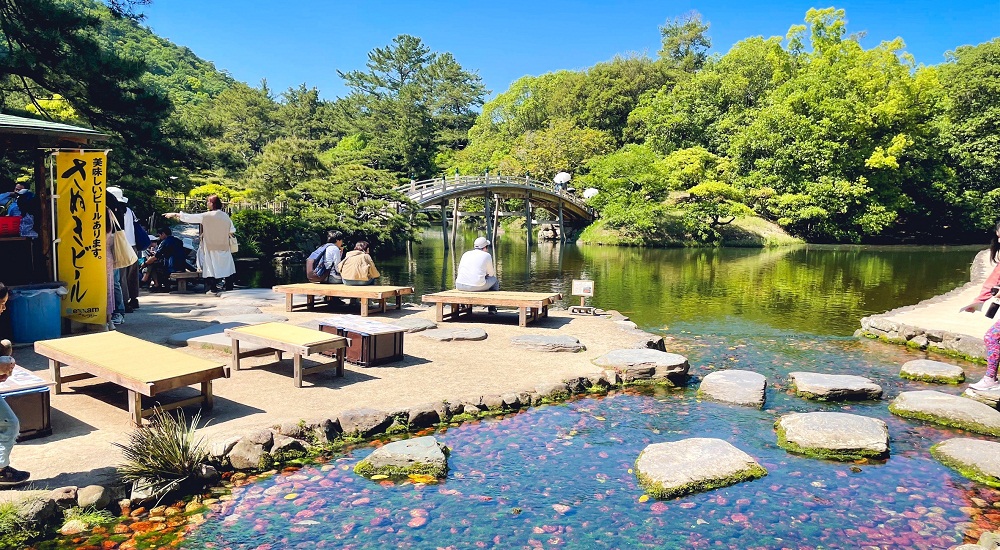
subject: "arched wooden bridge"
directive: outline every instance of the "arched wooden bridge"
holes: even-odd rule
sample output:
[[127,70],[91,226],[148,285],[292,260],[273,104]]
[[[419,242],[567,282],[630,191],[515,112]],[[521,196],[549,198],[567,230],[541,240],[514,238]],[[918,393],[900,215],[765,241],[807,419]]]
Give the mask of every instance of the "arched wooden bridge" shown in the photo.
[[[530,228],[532,208],[541,208],[551,213],[558,223],[560,237],[564,234],[564,222],[588,223],[594,219],[594,212],[583,200],[561,186],[524,177],[476,175],[416,181],[397,187],[399,191],[419,205],[421,211],[441,213],[443,227],[445,227],[450,202],[454,200],[456,205],[452,210],[454,215],[459,199],[469,197],[484,198],[486,207],[484,211],[463,214],[485,216],[488,235],[491,240],[496,217],[504,214],[493,211],[498,198],[517,198],[525,200],[525,216]],[[529,242],[532,235],[529,230]]]

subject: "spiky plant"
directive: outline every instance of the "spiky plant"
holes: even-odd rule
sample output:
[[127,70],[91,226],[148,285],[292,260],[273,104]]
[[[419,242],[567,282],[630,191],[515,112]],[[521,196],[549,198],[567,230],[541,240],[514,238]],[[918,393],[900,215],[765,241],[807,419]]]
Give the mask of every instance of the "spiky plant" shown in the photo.
[[121,449],[125,462],[117,467],[118,474],[125,481],[150,490],[152,494],[162,494],[178,488],[182,484],[194,478],[200,465],[206,462],[208,454],[201,437],[195,437],[200,421],[200,411],[194,415],[189,425],[181,410],[176,417],[157,408],[148,427],[136,429],[129,436],[127,444],[114,443]]

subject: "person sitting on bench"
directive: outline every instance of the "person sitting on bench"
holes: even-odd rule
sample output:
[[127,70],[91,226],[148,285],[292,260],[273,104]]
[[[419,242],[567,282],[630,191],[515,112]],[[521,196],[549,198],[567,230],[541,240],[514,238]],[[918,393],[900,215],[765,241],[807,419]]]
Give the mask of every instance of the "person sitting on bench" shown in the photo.
[[[499,291],[499,281],[497,277],[491,254],[487,250],[491,243],[485,237],[478,237],[474,242],[474,249],[464,253],[460,261],[457,271],[455,285],[457,290],[474,292],[485,291]],[[487,311],[491,314],[495,314],[498,309],[494,306],[489,306]]]
[[[15,469],[9,465],[10,454],[20,430],[20,425],[16,415],[4,399],[0,396],[0,489],[5,489],[17,487],[26,483],[30,476],[28,472]],[[15,362],[11,355],[13,347],[9,340],[3,339],[0,344],[0,382],[6,381],[11,375],[15,366]],[[0,282],[0,315],[5,310],[9,295],[9,289]]]
[[169,292],[169,274],[188,270],[186,260],[187,252],[182,241],[176,237],[172,235],[172,230],[168,227],[162,227],[158,232],[159,243],[154,254],[146,260],[145,265],[152,273],[152,283],[150,287],[151,292]]

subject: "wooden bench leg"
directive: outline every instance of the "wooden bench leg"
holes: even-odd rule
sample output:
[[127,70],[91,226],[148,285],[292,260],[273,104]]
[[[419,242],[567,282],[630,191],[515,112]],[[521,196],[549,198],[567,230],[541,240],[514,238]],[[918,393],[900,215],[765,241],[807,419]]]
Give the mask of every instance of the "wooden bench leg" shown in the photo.
[[345,348],[339,348],[336,353],[336,377],[344,377]]
[[201,382],[201,389],[203,400],[203,410],[211,410],[214,406],[214,397],[212,391],[212,380]]
[[313,295],[306,295],[306,302],[307,310],[313,310],[315,306],[315,296]]
[[397,293],[395,297],[396,297],[395,309],[400,310],[402,305],[402,295],[401,295]]
[[439,301],[436,305],[436,322],[442,323],[444,319],[444,303]]
[[548,317],[548,307],[547,305],[542,307],[542,316],[544,317]]
[[178,289],[179,292],[183,293],[187,292],[187,280],[182,278],[178,278],[180,279],[177,279]]
[[277,362],[283,361],[282,360],[282,351],[280,350],[275,350],[275,357]]
[[293,293],[288,292],[290,293],[286,293],[285,302],[286,313],[292,311],[293,307]]
[[386,302],[385,298],[380,298],[379,301],[380,312],[385,314],[386,308]]
[[527,308],[522,306],[523,307],[519,307],[519,327],[526,327],[527,323]]
[[294,383],[295,387],[300,388],[302,387],[302,357],[301,353],[295,353],[293,360],[293,369]]
[[369,314],[369,300],[366,298],[360,298],[361,306],[361,316],[366,318]]
[[232,360],[232,365],[234,370],[239,371],[240,369],[240,362],[239,339],[233,338],[231,342]]
[[54,384],[54,393],[58,395],[62,393],[62,389],[61,364],[57,361],[49,358],[49,368],[51,377]]
[[133,422],[136,427],[142,427],[142,406],[141,395],[133,390],[128,390],[128,400],[129,412]]

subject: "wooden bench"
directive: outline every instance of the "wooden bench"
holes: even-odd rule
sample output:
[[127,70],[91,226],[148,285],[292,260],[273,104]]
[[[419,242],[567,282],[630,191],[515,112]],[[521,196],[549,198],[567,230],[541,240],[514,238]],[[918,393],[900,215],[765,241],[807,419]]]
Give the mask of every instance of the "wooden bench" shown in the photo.
[[[228,366],[197,357],[115,331],[111,331],[35,342],[34,351],[49,359],[49,367],[56,395],[62,393],[62,384],[88,378],[97,377],[127,389],[129,412],[135,425],[142,426],[142,418],[152,415],[154,408],[142,408],[142,396],[153,397],[165,391],[200,383],[201,390],[199,396],[166,404],[158,403],[159,409],[168,410],[198,403],[207,411],[213,407],[212,380],[229,376]],[[67,375],[62,374],[62,367],[69,367],[84,372]]]
[[183,272],[178,272],[170,273],[169,280],[177,282],[179,292],[187,292],[187,285],[190,279],[191,281],[202,278],[202,271],[185,271]]
[[408,295],[414,292],[413,287],[401,286],[354,286],[339,284],[302,283],[294,284],[273,286],[273,291],[285,293],[286,297],[285,303],[286,311],[293,311],[293,307],[299,307],[303,304],[294,305],[292,297],[296,294],[302,294],[306,296],[305,308],[310,310],[315,307],[315,296],[343,298],[354,298],[361,300],[361,316],[366,317],[369,313],[369,300],[376,300],[379,304],[378,311],[384,313],[386,309],[386,298],[395,297],[395,309],[401,309],[403,295]]
[[[225,335],[231,338],[232,365],[235,370],[240,370],[240,358],[262,355],[274,352],[277,361],[281,361],[282,352],[293,353],[293,377],[295,387],[302,387],[302,376],[336,368],[336,376],[340,377],[344,376],[344,366],[345,348],[349,345],[346,338],[317,330],[276,322],[271,322],[225,330]],[[302,367],[302,356],[336,350],[336,361],[331,364],[322,364],[306,368]],[[264,348],[240,353],[240,341],[261,346]]]
[[[450,290],[422,296],[422,302],[436,304],[436,322],[458,319],[462,315],[471,314],[473,306],[515,307],[519,312],[519,326],[523,327],[539,318],[548,316],[548,306],[563,297],[560,293],[515,292],[503,291],[493,291],[473,292],[454,290]],[[444,305],[450,306],[450,311],[445,314]]]

